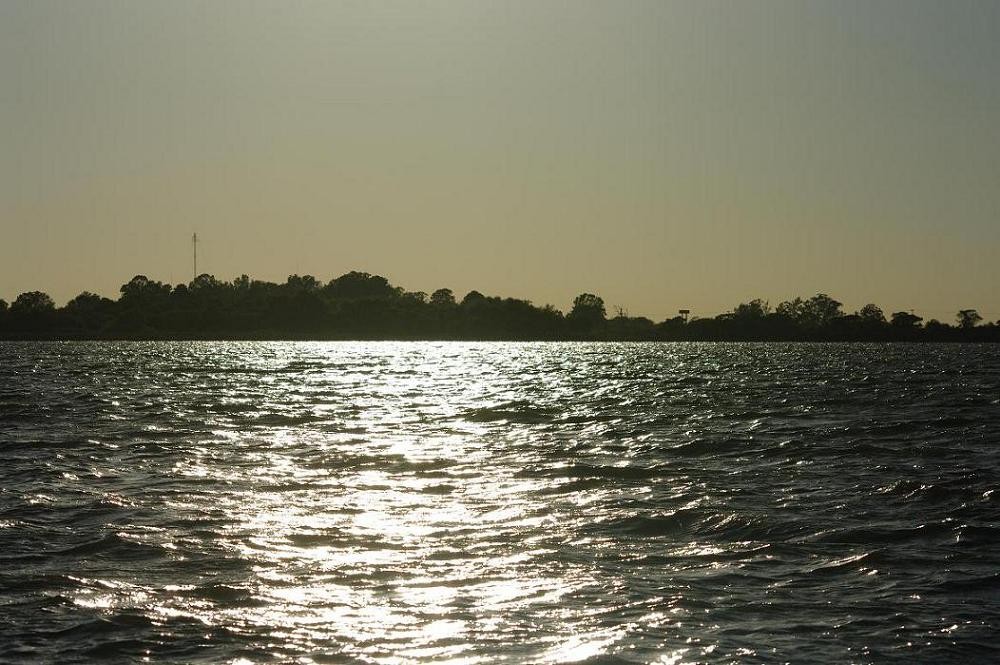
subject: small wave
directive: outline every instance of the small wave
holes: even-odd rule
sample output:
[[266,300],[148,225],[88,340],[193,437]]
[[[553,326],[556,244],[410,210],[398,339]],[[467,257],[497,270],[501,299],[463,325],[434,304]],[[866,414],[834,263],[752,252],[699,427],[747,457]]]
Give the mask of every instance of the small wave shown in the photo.
[[253,588],[245,586],[237,586],[218,583],[220,584],[211,584],[201,585],[189,590],[184,591],[183,595],[203,600],[224,604],[228,606],[244,606],[265,604],[263,600],[257,598]]
[[132,612],[123,612],[107,616],[84,620],[53,632],[49,635],[62,638],[73,637],[92,637],[96,635],[115,633],[123,629],[144,628],[149,627],[152,623],[151,619],[143,614]]
[[660,467],[647,467],[627,465],[623,466],[601,466],[581,463],[554,467],[530,468],[521,470],[514,474],[519,477],[542,478],[599,479],[644,480],[659,477],[667,473],[667,469]]
[[526,402],[511,402],[490,407],[484,407],[466,411],[462,416],[466,421],[479,423],[506,422],[517,424],[542,424],[552,422],[558,413],[554,410],[538,407]]
[[274,413],[267,413],[247,420],[248,426],[261,427],[288,427],[302,425],[319,422],[325,420],[325,416],[320,416],[313,414],[298,414],[294,415]]
[[803,539],[807,541],[832,544],[836,543],[851,544],[890,544],[917,541],[946,536],[953,536],[958,525],[950,522],[933,522],[914,526],[893,526],[887,525],[881,528],[873,526],[826,530],[814,534]]
[[326,529],[319,532],[306,532],[289,534],[285,536],[286,540],[295,545],[301,547],[343,545],[345,541],[353,539],[353,536],[339,529]]
[[458,489],[457,486],[450,484],[445,483],[441,484],[437,484],[425,486],[421,490],[422,493],[441,496],[450,494]]
[[61,591],[80,587],[81,583],[70,575],[51,573],[37,573],[33,574],[21,573],[12,574],[8,573],[0,573],[0,587],[6,594],[32,593],[46,591]]
[[45,552],[49,555],[67,557],[95,556],[100,557],[118,557],[128,560],[162,557],[167,553],[162,547],[134,541],[113,532],[103,537],[66,548]]
[[869,551],[853,555],[824,561],[805,569],[806,574],[812,575],[823,574],[837,574],[849,571],[855,571],[862,567],[861,564],[873,562],[874,552]]
[[595,477],[580,478],[574,479],[567,482],[563,482],[547,486],[537,491],[542,495],[555,495],[582,492],[603,487],[607,485],[606,479]]
[[895,496],[908,496],[919,490],[922,486],[921,483],[911,480],[898,480],[879,488],[874,493]]
[[971,525],[963,524],[956,529],[957,533],[957,542],[966,545],[976,545],[993,546],[1000,542],[1000,526],[982,525]]
[[1000,591],[1000,573],[994,573],[990,574],[977,576],[970,576],[959,579],[950,579],[940,584],[936,591],[939,593],[951,594],[957,592],[971,594],[993,594]]
[[750,526],[750,520],[742,520],[734,514],[725,514],[710,512],[695,508],[683,508],[667,515],[656,516],[633,515],[597,524],[602,532],[654,537],[672,535],[703,535],[717,533],[728,528]]
[[936,484],[932,483],[921,483],[917,481],[898,481],[881,489],[877,493],[900,497],[909,500],[918,500],[933,504],[940,504],[948,501],[967,500],[973,498],[976,493],[973,489],[963,486],[959,483]]
[[670,456],[690,458],[711,457],[744,451],[749,443],[745,440],[731,439],[726,439],[698,439],[678,445],[660,448],[663,454]]

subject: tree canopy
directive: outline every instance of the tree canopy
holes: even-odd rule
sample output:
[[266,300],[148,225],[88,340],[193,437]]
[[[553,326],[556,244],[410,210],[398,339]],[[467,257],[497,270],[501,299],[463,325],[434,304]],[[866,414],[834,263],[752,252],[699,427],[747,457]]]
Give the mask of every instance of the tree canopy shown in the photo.
[[573,301],[567,315],[551,305],[539,307],[526,300],[485,295],[473,289],[459,300],[450,288],[438,288],[430,293],[400,289],[383,276],[353,271],[325,282],[311,275],[290,275],[283,284],[261,281],[242,275],[228,282],[205,273],[186,284],[170,285],[139,274],[120,287],[117,301],[85,291],[59,309],[45,292],[31,291],[18,295],[10,305],[0,299],[0,339],[400,339],[539,340],[900,341],[1000,341],[1000,324],[986,322],[976,309],[960,309],[954,326],[934,320],[924,325],[921,316],[911,312],[894,312],[888,322],[882,308],[870,303],[853,313],[845,313],[841,302],[824,293],[780,302],[775,308],[761,298],[738,304],[729,312],[706,318],[677,316],[656,322],[648,318],[628,316],[621,308],[609,319],[604,300],[594,293],[581,293]]

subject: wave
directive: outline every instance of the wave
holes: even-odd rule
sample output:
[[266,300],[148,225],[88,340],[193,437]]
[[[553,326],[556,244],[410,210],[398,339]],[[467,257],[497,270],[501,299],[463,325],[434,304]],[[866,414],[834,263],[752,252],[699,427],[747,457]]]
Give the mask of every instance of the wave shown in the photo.
[[468,422],[481,423],[507,422],[515,424],[543,424],[552,422],[559,413],[556,409],[542,407],[526,402],[514,401],[487,407],[482,407],[468,410],[463,413],[461,417]]
[[47,550],[44,554],[48,556],[65,557],[89,557],[116,558],[124,560],[132,560],[156,558],[161,558],[167,555],[167,551],[160,546],[143,543],[122,536],[116,533],[111,533],[102,537],[60,549]]

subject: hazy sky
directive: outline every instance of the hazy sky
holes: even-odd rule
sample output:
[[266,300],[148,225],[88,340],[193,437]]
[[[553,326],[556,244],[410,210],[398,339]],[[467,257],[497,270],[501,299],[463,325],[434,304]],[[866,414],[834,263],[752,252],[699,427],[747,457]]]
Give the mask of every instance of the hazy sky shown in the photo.
[[173,283],[191,279],[190,233],[202,237],[200,269],[227,280],[241,273],[281,282],[291,272],[328,279],[353,269],[378,273],[411,290],[455,289],[521,297],[565,309],[579,291],[599,292],[609,304],[659,320],[684,307],[709,315],[758,295],[773,302],[824,290],[853,308],[870,301],[950,320],[957,308],[976,307],[991,320],[1000,317],[1000,2],[865,1],[442,2],[0,1],[0,296],[9,301],[23,290],[44,289],[61,302],[85,289],[116,297],[118,286],[138,272]]

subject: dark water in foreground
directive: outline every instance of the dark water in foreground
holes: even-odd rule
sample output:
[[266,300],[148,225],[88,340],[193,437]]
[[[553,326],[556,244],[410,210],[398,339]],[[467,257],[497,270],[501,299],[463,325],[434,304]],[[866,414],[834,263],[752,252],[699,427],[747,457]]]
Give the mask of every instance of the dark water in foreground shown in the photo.
[[997,662],[1000,654],[1000,346],[789,345],[136,343],[136,344],[0,344],[0,659],[4,662],[211,662],[518,663]]

